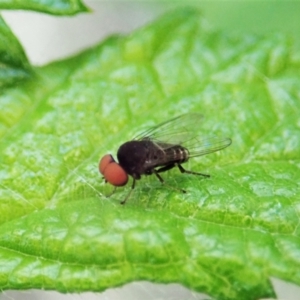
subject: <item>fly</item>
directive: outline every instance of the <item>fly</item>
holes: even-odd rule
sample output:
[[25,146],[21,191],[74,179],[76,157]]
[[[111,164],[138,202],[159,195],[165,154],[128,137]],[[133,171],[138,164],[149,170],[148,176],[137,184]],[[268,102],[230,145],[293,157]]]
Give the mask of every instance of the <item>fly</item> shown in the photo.
[[[140,179],[142,175],[150,175],[154,174],[162,184],[166,184],[160,173],[171,169],[177,166],[181,173],[186,173],[206,177],[210,177],[210,175],[184,169],[183,164],[193,157],[200,156],[215,152],[228,147],[233,141],[229,138],[222,138],[214,136],[201,137],[198,132],[198,126],[203,118],[200,114],[187,113],[176,117],[151,128],[136,137],[132,140],[125,143],[120,146],[117,153],[118,163],[114,160],[112,155],[108,154],[104,155],[99,163],[99,170],[106,181],[116,187],[127,185],[129,174],[133,179],[131,190],[121,204],[125,204],[131,193],[135,187],[136,181]],[[184,193],[187,191],[179,189]]]

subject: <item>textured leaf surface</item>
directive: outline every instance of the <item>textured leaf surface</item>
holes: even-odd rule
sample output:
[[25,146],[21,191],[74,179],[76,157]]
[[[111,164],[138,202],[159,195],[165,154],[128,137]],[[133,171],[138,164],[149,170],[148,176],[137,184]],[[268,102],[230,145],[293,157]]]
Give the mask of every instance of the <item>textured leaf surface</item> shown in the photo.
[[6,86],[24,79],[29,77],[31,74],[30,66],[28,62],[27,58],[21,46],[0,15],[0,87]]
[[54,0],[56,1],[48,0],[0,0],[0,9],[14,9],[31,10],[57,15],[73,15],[82,12],[88,11],[85,5],[79,0]]
[[[32,288],[56,289],[65,292],[90,290],[97,291],[135,280],[150,280],[156,282],[177,282],[220,299],[254,299],[274,296],[269,277],[276,277],[299,284],[300,246],[299,234],[300,148],[299,56],[285,37],[276,35],[264,37],[243,34],[234,36],[208,29],[197,11],[181,9],[124,38],[112,38],[74,58],[37,69],[35,79],[5,93],[0,100],[1,141],[0,202],[0,233],[1,289]],[[198,134],[215,132],[233,138],[233,145],[220,153],[194,159],[185,168],[211,173],[211,178],[205,179],[181,174],[175,170],[163,175],[168,184],[186,189],[188,193],[184,195],[160,185],[155,178],[142,178],[125,207],[118,204],[129,192],[129,187],[119,190],[109,198],[104,197],[113,189],[104,185],[97,170],[99,158],[108,152],[115,153],[119,145],[129,139],[144,126],[150,126],[185,112],[197,112],[206,116]]]

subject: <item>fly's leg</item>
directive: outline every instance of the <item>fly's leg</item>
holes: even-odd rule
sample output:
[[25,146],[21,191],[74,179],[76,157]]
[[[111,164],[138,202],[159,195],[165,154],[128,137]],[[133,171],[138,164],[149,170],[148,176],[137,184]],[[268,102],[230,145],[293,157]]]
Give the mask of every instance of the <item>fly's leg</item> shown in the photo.
[[[107,195],[103,195],[108,198],[115,193],[116,189],[116,187],[114,187],[113,191]],[[103,177],[101,178],[105,180],[105,183],[107,183],[107,180]]]
[[170,164],[161,168],[157,169],[159,170],[154,170],[154,172],[160,173],[171,169],[176,166],[175,165],[173,162],[172,164]]
[[176,188],[165,183],[164,179],[157,173],[162,172],[170,169],[174,167],[176,165],[174,164],[175,165],[170,165],[159,169],[157,170],[153,169],[153,173],[154,173],[161,183],[170,188],[174,190],[179,191],[183,193],[187,193],[186,192],[185,190]]
[[130,196],[132,192],[135,187],[135,184],[136,180],[137,179],[133,178],[133,181],[130,192],[128,194],[125,198],[125,199],[120,202],[120,204],[124,205],[125,204],[127,200]]
[[185,173],[189,174],[200,175],[204,177],[210,177],[210,176],[209,174],[205,174],[192,171],[186,170],[179,164],[177,164],[178,167],[181,173]]
[[115,193],[116,189],[116,187],[114,187],[113,191],[107,195],[104,196],[108,198]]

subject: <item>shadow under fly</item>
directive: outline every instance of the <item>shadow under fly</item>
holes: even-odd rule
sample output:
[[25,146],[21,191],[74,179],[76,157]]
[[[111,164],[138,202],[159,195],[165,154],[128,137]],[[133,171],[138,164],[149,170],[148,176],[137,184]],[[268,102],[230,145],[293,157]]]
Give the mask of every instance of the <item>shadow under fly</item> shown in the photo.
[[[142,175],[155,175],[161,183],[166,185],[164,180],[160,174],[175,167],[177,167],[181,173],[184,173],[206,177],[210,175],[192,171],[186,169],[181,165],[191,158],[204,155],[218,151],[227,147],[232,143],[231,139],[227,137],[223,138],[216,136],[201,136],[199,133],[199,125],[203,119],[202,115],[195,113],[188,113],[173,118],[156,126],[150,128],[129,141],[120,146],[117,153],[118,162],[116,162],[111,154],[107,154],[102,157],[99,163],[99,170],[106,182],[112,184],[115,188],[126,185],[128,181],[128,175],[132,176],[133,180],[130,192],[121,202],[122,205],[127,201],[136,185],[136,180],[140,180]],[[174,189],[178,190],[176,187],[168,186]],[[179,189],[184,194],[185,190]]]

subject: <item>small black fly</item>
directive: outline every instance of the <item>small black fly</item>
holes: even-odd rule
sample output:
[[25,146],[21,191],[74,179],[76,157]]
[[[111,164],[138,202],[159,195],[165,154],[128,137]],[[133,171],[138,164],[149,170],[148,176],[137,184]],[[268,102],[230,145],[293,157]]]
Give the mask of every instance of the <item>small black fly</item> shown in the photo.
[[[130,192],[120,204],[125,204],[135,186],[136,180],[140,179],[142,175],[148,175],[155,174],[161,183],[166,183],[159,173],[178,167],[181,173],[185,173],[209,177],[209,175],[184,169],[182,164],[186,162],[193,157],[200,156],[215,152],[228,147],[233,141],[229,138],[222,138],[214,136],[201,137],[198,132],[198,125],[203,118],[200,114],[189,113],[178,116],[168,121],[164,122],[145,131],[132,140],[121,145],[117,152],[118,164],[110,154],[103,156],[99,164],[99,170],[106,181],[116,187],[126,185],[128,181],[128,175],[132,176],[133,180]],[[184,194],[185,190],[180,189]]]

